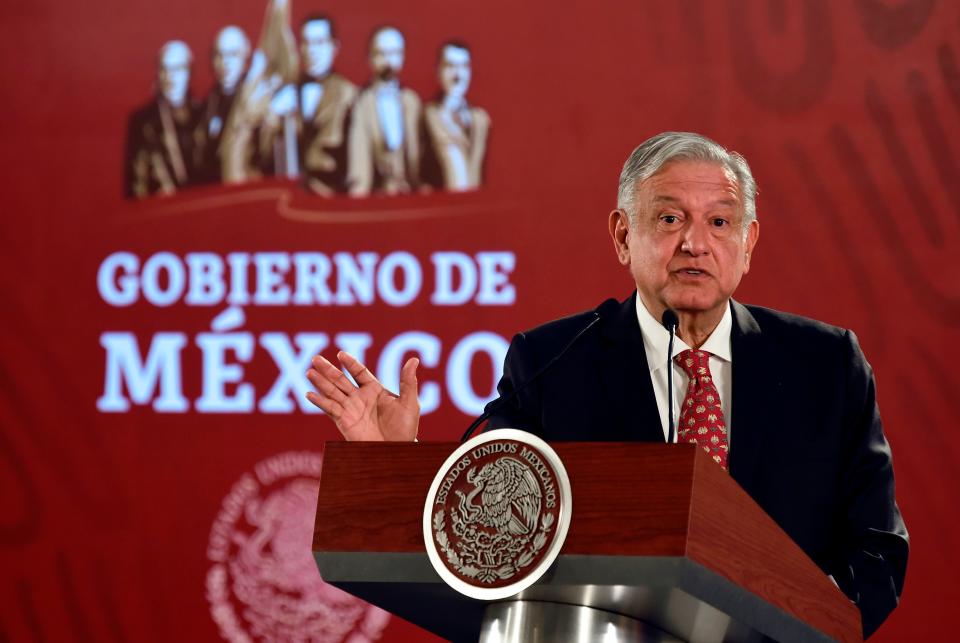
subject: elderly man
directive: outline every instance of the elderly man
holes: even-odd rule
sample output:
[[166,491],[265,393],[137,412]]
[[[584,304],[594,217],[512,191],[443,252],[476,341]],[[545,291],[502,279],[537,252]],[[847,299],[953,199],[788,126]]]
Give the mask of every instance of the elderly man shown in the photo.
[[476,189],[481,185],[483,166],[490,125],[490,118],[484,109],[469,104],[466,97],[472,75],[471,54],[467,44],[457,41],[448,41],[441,46],[438,64],[438,77],[442,90],[439,100],[427,104],[424,109],[423,126],[425,137],[421,170],[421,179],[428,185],[453,191],[462,191]]
[[[749,266],[760,233],[755,206],[756,185],[745,159],[701,135],[669,132],[653,137],[635,149],[621,173],[617,208],[609,215],[609,229],[619,261],[629,269],[638,290],[621,303],[607,301],[596,310],[557,320],[513,338],[498,389],[502,400],[488,426],[524,428],[549,440],[665,441],[670,407],[677,420],[677,439],[701,445],[860,607],[865,636],[873,632],[896,605],[903,585],[908,549],[907,533],[895,502],[890,449],[882,432],[872,372],[852,332],[800,317],[737,302],[731,297]],[[341,352],[340,359],[361,386],[355,388],[336,368],[318,356],[308,376],[319,391],[308,397],[331,416],[348,439],[413,440],[418,426],[415,358],[402,368],[399,398],[389,393],[353,358]],[[678,341],[667,365],[668,332],[659,321],[667,309],[678,316]],[[531,386],[518,390],[566,346],[570,349]],[[676,395],[668,399],[666,370],[673,369]]]
[[198,148],[195,136],[195,126],[197,118],[197,107],[191,98],[189,90],[191,69],[193,58],[190,48],[182,41],[174,40],[164,44],[158,53],[157,66],[156,96],[152,101],[132,114],[128,122],[127,139],[125,192],[128,197],[142,198],[154,194],[171,194],[195,181]]
[[202,141],[203,151],[200,158],[200,168],[201,180],[205,182],[220,182],[222,178],[222,168],[223,164],[221,142],[223,132],[235,103],[237,92],[247,69],[251,48],[246,34],[238,26],[227,26],[218,33],[215,39],[212,55],[212,62],[216,83],[201,107],[201,119],[198,129],[198,139]]
[[407,193],[417,187],[420,158],[418,127],[421,113],[421,101],[414,91],[400,86],[399,75],[404,63],[405,45],[403,36],[396,28],[388,26],[375,31],[370,41],[369,61],[373,76],[371,82],[359,95],[351,112],[348,142],[348,164],[347,183],[350,194],[354,196],[364,196],[374,193],[392,194]]

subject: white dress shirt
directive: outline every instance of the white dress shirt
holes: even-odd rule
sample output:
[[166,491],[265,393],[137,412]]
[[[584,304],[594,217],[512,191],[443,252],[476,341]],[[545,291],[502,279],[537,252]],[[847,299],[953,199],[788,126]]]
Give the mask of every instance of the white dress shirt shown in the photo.
[[324,85],[311,81],[303,84],[301,88],[301,107],[303,116],[307,120],[313,120],[324,92]]
[[376,94],[376,102],[378,117],[384,141],[388,150],[396,150],[402,145],[404,136],[403,111],[399,86],[397,81],[388,81],[379,83]]
[[[645,352],[665,440],[668,435],[667,386],[667,371],[666,358],[669,342],[669,331],[650,314],[637,293],[636,299],[637,315],[643,338]],[[732,313],[728,302],[723,316],[717,326],[699,350],[710,352],[709,367],[714,383],[718,390],[727,430],[728,443],[731,444],[732,366],[732,353],[730,343],[732,323]],[[674,397],[673,402],[675,427],[679,425],[680,408],[689,384],[689,378],[681,367],[671,360],[673,371]],[[677,335],[674,342],[672,358],[690,348]]]

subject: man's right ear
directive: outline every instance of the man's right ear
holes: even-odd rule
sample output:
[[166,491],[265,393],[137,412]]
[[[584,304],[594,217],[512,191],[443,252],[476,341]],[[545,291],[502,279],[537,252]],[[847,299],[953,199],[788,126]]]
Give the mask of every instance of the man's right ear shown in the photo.
[[608,223],[608,227],[619,261],[623,265],[629,265],[629,259],[628,240],[629,232],[629,221],[625,212],[619,208],[612,211],[609,216]]

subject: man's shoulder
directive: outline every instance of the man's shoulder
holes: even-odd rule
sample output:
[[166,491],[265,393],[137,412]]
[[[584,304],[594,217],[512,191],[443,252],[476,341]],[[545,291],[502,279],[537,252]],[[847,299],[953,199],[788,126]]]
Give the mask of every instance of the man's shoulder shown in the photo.
[[490,122],[490,118],[488,113],[484,108],[477,106],[470,106],[470,112],[475,124],[479,127],[481,125],[485,127],[489,126]]
[[400,91],[401,99],[406,107],[420,109],[422,104],[421,98],[419,96],[414,90],[408,87],[402,87]]
[[639,324],[637,320],[635,304],[636,297],[635,292],[622,301],[610,297],[596,307],[555,319],[518,334],[518,338],[545,344],[568,341],[590,325],[593,329],[589,335],[595,338],[605,336],[615,341],[625,335],[629,336],[631,330],[636,330],[636,336],[640,337]]
[[128,137],[138,140],[148,140],[152,141],[158,137],[160,128],[162,127],[158,102],[152,99],[151,101],[141,105],[129,114],[128,121]]
[[511,359],[521,361],[533,369],[539,368],[562,352],[569,346],[574,354],[583,350],[589,351],[594,344],[590,341],[597,336],[596,330],[587,332],[585,336],[574,341],[578,334],[589,326],[596,318],[596,311],[589,310],[562,317],[518,333],[513,337],[510,350]]
[[332,92],[340,102],[353,102],[359,94],[359,89],[357,85],[343,76],[335,72],[332,72],[325,83],[325,88]]
[[376,86],[372,82],[365,85],[356,87],[355,109],[375,109],[376,99]]
[[750,320],[740,319],[742,312],[738,311],[738,306],[747,312],[762,334],[767,340],[804,347],[822,346],[826,348],[833,348],[850,341],[851,332],[845,328],[829,324],[819,320],[762,306],[739,304],[735,302],[733,307],[734,315],[742,328],[750,325]]
[[150,121],[159,121],[160,115],[158,101],[154,99],[144,103],[139,106],[130,113],[129,122],[140,124]]
[[519,333],[524,339],[536,342],[562,341],[570,338],[596,318],[596,311],[592,309],[558,318]]

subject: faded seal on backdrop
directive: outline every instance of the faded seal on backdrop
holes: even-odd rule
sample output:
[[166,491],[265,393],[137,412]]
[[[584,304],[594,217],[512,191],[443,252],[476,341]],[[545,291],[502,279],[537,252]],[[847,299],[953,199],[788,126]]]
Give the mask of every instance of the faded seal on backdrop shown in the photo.
[[206,577],[206,594],[212,617],[224,638],[230,641],[300,641],[365,643],[379,638],[389,619],[389,614],[323,582],[311,554],[314,522],[322,455],[310,452],[285,452],[262,461],[238,479],[222,502],[221,509],[212,526],[207,552],[211,564]]
[[423,520],[423,532],[428,555],[434,568],[446,583],[463,594],[482,600],[495,600],[514,595],[536,582],[556,559],[569,527],[572,504],[569,479],[557,453],[542,440],[531,434],[513,429],[499,429],[484,433],[462,445],[448,458],[435,477],[426,498]]

